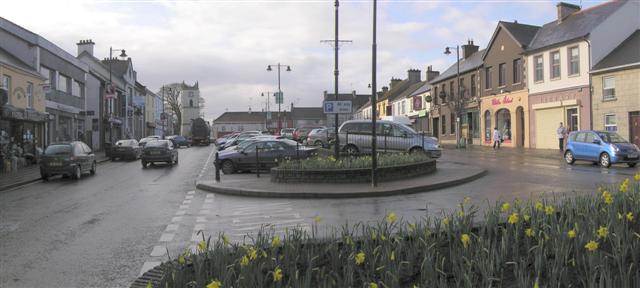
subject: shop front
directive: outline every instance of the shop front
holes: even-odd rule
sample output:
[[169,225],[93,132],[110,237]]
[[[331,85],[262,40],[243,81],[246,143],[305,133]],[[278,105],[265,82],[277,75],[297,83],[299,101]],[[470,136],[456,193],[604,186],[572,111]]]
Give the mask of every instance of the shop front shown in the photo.
[[44,128],[47,115],[41,112],[30,109],[22,109],[9,105],[5,105],[0,110],[0,163],[0,172],[9,172],[17,170],[21,167],[36,163],[44,147],[45,132]]
[[495,127],[501,132],[503,141],[502,145],[508,147],[529,147],[528,131],[529,123],[528,96],[525,90],[509,93],[504,93],[493,96],[483,97],[481,101],[481,121],[480,125],[482,133],[482,144],[488,146],[492,145],[492,136]]

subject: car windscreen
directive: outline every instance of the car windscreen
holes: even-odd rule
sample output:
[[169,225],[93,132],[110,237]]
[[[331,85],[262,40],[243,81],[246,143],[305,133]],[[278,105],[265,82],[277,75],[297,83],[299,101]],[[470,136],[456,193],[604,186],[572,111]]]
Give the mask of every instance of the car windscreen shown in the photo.
[[147,143],[145,147],[167,147],[168,145],[168,141],[166,140],[154,140],[156,141],[152,141],[148,143]]
[[299,145],[299,143],[295,141],[288,139],[279,139],[278,141],[282,143],[284,143],[290,146],[295,146]]
[[412,128],[405,124],[398,124],[402,127],[407,130],[408,130],[408,132],[415,134],[417,134],[417,132]]
[[629,141],[627,141],[622,137],[616,133],[612,132],[597,132],[598,136],[603,139],[603,141],[607,142],[608,143],[626,143]]
[[71,145],[51,145],[46,148],[46,149],[44,153],[46,155],[67,155],[71,153]]
[[137,143],[133,140],[121,140],[115,143],[117,144],[115,145],[120,146],[138,146],[136,145]]

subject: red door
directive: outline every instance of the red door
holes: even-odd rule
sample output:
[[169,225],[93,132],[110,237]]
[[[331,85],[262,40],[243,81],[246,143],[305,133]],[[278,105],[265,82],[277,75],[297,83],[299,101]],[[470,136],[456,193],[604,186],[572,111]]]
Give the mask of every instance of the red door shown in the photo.
[[630,112],[629,114],[630,134],[630,142],[631,142],[639,146],[640,146],[640,111],[636,111],[634,112]]

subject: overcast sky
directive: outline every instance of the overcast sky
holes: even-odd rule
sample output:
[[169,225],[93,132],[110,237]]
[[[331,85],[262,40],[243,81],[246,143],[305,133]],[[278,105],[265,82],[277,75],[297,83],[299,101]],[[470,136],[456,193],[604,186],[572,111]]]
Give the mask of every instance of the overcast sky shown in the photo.
[[[206,103],[205,114],[207,118],[215,118],[225,111],[264,110],[266,97],[261,97],[262,92],[277,91],[277,71],[266,72],[267,65],[281,63],[291,66],[292,72],[282,71],[281,82],[285,104],[283,108],[289,110],[289,105],[320,107],[324,90],[333,91],[334,54],[331,46],[319,41],[334,38],[334,1],[218,1],[214,0],[176,1],[121,0],[117,1],[55,1],[3,0],[0,6],[0,15],[46,38],[75,56],[77,52],[76,43],[82,39],[91,39],[96,43],[94,55],[99,58],[108,57],[109,47],[126,49],[138,74],[138,81],[157,92],[163,83],[184,81],[191,84],[197,80]],[[555,1],[488,0],[484,1],[391,1],[378,1],[378,88],[389,83],[391,77],[406,79],[408,69],[419,69],[424,72],[429,64],[441,72],[454,62],[455,55],[446,56],[442,53],[446,45],[464,44],[470,38],[483,49],[500,19],[539,26],[556,18]],[[372,1],[344,1],[340,2],[340,38],[354,41],[340,49],[340,92],[371,93],[367,86],[371,81]],[[589,7],[603,1],[564,1]],[[272,98],[271,110],[278,110]]]

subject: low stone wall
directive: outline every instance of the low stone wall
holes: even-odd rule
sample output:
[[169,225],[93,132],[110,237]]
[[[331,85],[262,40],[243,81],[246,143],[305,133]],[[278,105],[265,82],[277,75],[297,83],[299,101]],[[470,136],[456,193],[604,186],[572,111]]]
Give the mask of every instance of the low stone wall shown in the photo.
[[[311,170],[304,170],[282,169],[275,167],[270,170],[271,178],[271,182],[280,183],[358,183],[371,181],[371,169],[367,168],[357,169],[347,169],[329,170],[325,169]],[[430,174],[436,171],[436,160],[427,160],[422,162],[394,166],[380,167],[377,169],[378,181],[386,181],[395,180]]]

